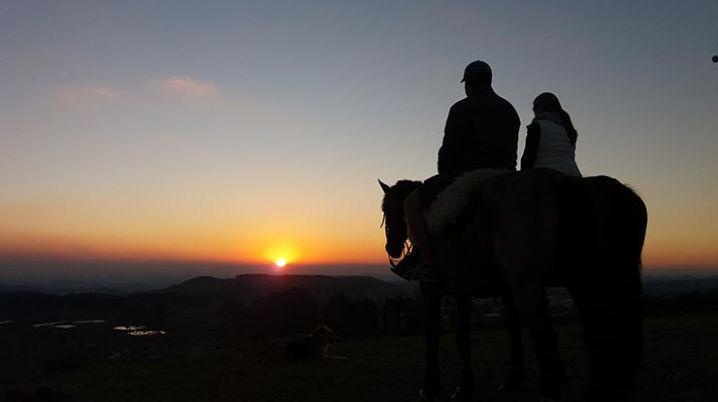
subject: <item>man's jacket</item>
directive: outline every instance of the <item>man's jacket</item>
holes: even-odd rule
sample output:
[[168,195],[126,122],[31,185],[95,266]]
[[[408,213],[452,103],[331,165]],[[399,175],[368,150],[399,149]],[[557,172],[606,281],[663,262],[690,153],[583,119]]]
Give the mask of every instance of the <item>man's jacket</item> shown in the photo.
[[438,171],[440,175],[456,176],[470,170],[485,168],[504,169],[515,170],[517,159],[517,146],[520,121],[517,113],[510,103],[496,94],[490,87],[455,103],[450,109],[445,128],[445,133],[438,157]]

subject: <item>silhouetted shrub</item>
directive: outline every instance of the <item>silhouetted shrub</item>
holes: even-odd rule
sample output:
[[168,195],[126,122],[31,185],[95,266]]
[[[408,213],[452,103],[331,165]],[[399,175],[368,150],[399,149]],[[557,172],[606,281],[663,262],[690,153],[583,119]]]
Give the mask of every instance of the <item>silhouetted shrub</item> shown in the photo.
[[60,333],[47,332],[45,340],[47,342],[38,349],[43,349],[44,367],[45,372],[49,374],[71,371],[80,369],[86,366],[90,360],[86,350],[84,350],[70,334],[62,332]]
[[334,330],[337,335],[345,339],[360,339],[375,335],[378,331],[377,324],[377,311],[373,301],[369,299],[354,301],[350,299],[342,293],[340,293],[331,298],[324,311],[324,320],[327,325]]
[[251,321],[249,315],[249,311],[242,303],[231,300],[226,300],[218,312],[218,317],[215,330],[218,339],[229,344],[236,344],[245,341],[251,334],[250,327]]
[[75,400],[65,394],[56,391],[46,386],[40,386],[34,393],[26,389],[18,388],[8,389],[3,392],[0,392],[0,400],[10,402],[71,402]]
[[291,288],[256,300],[250,307],[248,313],[249,320],[248,324],[250,336],[254,338],[270,336],[284,335],[296,333],[307,333],[314,329],[321,321],[321,313],[319,304],[315,301],[307,291],[297,288]]
[[383,318],[383,325],[385,333],[392,335],[411,335],[423,333],[424,329],[424,317],[422,305],[418,300],[407,297],[388,297],[384,299]]

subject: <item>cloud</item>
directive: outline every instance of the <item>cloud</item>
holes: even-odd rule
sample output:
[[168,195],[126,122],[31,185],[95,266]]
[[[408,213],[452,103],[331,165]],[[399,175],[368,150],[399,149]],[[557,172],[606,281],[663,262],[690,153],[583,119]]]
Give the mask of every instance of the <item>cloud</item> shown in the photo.
[[213,97],[218,95],[219,91],[217,87],[213,82],[205,81],[184,75],[174,75],[168,77],[153,81],[154,86],[158,87],[162,91],[177,95],[197,97]]
[[55,87],[50,94],[53,100],[65,104],[70,104],[87,101],[107,100],[115,98],[119,95],[119,92],[115,89],[109,86],[101,84],[87,85],[77,85],[68,84]]
[[121,89],[103,84],[64,84],[54,87],[50,92],[50,97],[54,102],[65,105],[70,105],[92,103],[114,99],[135,100],[143,98],[150,99],[153,95],[168,95],[179,98],[204,99],[214,99],[219,97],[220,91],[214,83],[185,75],[171,75],[161,78],[150,79],[145,85],[135,85]]

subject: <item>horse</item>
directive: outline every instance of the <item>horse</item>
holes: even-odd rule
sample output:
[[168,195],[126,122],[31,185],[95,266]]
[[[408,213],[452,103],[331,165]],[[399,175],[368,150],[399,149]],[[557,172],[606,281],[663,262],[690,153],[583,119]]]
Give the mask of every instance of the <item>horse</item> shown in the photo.
[[[463,219],[431,238],[438,281],[420,283],[426,318],[426,374],[419,400],[434,401],[440,390],[438,351],[440,331],[440,303],[444,294],[452,294],[457,298],[459,309],[457,341],[462,361],[462,367],[459,398],[469,399],[474,389],[473,371],[470,359],[470,327],[468,323],[472,297],[502,297],[507,303],[507,311],[515,313],[522,324],[529,330],[540,370],[542,398],[559,399],[564,381],[564,370],[547,307],[544,288],[548,286],[562,286],[567,288],[581,316],[584,330],[584,343],[591,359],[586,401],[627,400],[632,392],[643,351],[641,257],[647,223],[647,210],[641,198],[631,189],[614,179],[606,176],[573,178],[548,169],[532,169],[524,172],[513,172],[485,179],[460,215]],[[392,186],[381,183],[384,194],[382,208],[386,238],[385,248],[391,260],[400,259],[407,252],[409,239],[404,218],[403,200],[422,184],[417,181],[401,180]],[[517,338],[520,346],[520,329],[509,327],[513,345]],[[521,358],[521,350],[512,348],[512,361]]]

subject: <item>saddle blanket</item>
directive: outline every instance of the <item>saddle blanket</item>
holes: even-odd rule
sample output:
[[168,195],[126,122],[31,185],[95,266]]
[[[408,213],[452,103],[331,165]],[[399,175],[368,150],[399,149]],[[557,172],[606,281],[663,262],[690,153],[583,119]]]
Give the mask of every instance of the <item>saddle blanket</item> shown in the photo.
[[509,173],[514,171],[503,169],[476,169],[465,173],[457,178],[452,183],[439,193],[436,199],[424,212],[424,218],[430,234],[435,235],[440,233],[456,222],[463,212],[481,191],[490,178]]

